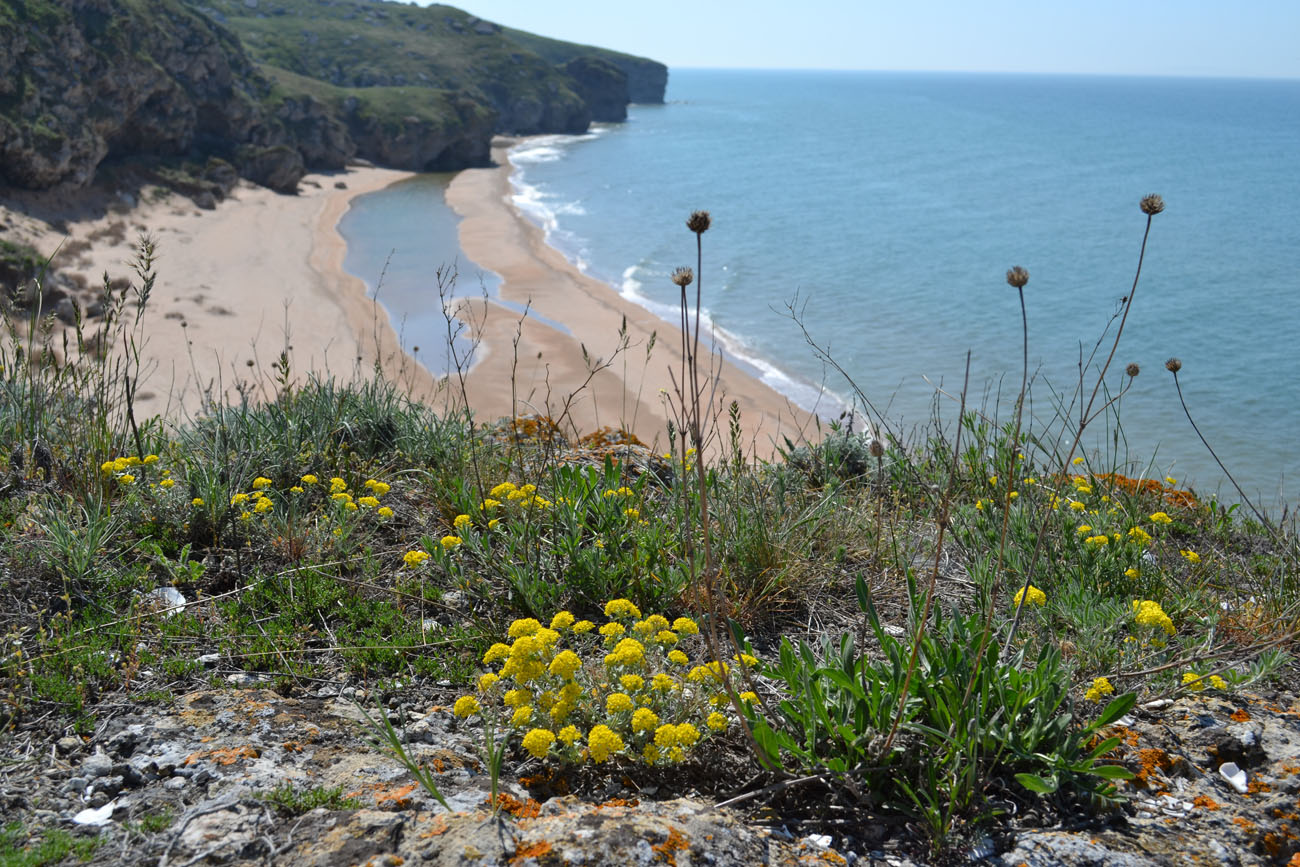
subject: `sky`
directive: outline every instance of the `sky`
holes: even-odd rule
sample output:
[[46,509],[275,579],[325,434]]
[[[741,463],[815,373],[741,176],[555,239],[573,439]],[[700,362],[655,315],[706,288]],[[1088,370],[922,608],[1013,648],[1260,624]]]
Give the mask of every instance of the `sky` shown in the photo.
[[545,35],[651,57],[674,67],[908,70],[1300,78],[1300,0],[950,0],[659,0],[636,2],[621,0],[465,0],[451,3],[490,21]]

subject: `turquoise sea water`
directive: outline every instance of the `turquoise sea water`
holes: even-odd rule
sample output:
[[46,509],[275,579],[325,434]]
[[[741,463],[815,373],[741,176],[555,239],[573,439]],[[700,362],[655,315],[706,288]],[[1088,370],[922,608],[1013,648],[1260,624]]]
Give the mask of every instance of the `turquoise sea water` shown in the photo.
[[[1012,264],[1029,269],[1030,365],[1036,376],[1033,409],[1043,425],[1053,414],[1052,390],[1069,395],[1085,358],[1131,287],[1145,220],[1136,203],[1146,192],[1162,193],[1168,208],[1154,220],[1141,282],[1109,383],[1119,389],[1124,365],[1136,361],[1143,370],[1122,402],[1124,442],[1108,445],[1132,470],[1168,474],[1236,500],[1183,416],[1164,360],[1180,356],[1184,391],[1197,422],[1248,493],[1271,505],[1300,502],[1300,303],[1300,82],[892,73],[846,73],[673,70],[665,106],[632,106],[628,123],[598,127],[591,135],[536,138],[514,150],[516,204],[547,231],[550,242],[592,275],[667,317],[678,293],[667,277],[675,266],[695,263],[694,237],[682,225],[692,208],[710,209],[715,223],[705,238],[704,304],[728,353],[750,359],[770,383],[811,407],[820,399],[819,410],[833,417],[853,392],[817,360],[787,312],[794,302],[807,328],[897,427],[925,423],[938,385],[958,391],[968,349],[975,398],[1018,388],[1021,356],[1019,307],[1003,276]],[[398,239],[383,192],[371,198],[385,248],[417,246],[425,256],[456,256],[454,240]],[[351,250],[378,249],[345,221],[350,270],[376,281]]]

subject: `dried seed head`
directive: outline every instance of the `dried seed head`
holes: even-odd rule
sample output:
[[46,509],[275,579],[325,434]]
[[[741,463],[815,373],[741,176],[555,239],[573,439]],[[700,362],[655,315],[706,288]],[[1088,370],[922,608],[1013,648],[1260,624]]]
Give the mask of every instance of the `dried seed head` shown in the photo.
[[1176,357],[1170,357],[1165,364],[1166,369],[1175,374],[1181,369],[1182,363],[1180,359]]
[[697,234],[702,234],[710,228],[711,224],[711,218],[708,211],[700,210],[692,212],[686,223],[688,229]]
[[1007,271],[1006,276],[1007,283],[1013,287],[1018,289],[1022,288],[1027,284],[1029,277],[1029,272],[1024,268],[1020,266],[1016,266]]
[[873,438],[869,444],[869,451],[872,456],[878,458],[882,457],[885,451],[885,447],[881,441]]
[[672,272],[671,278],[672,282],[680,287],[685,288],[693,282],[694,278],[693,270],[689,267],[679,267]]
[[1138,364],[1134,363],[1129,363],[1126,368],[1127,375],[1132,378],[1140,374],[1140,368]]
[[1165,206],[1162,197],[1156,194],[1150,194],[1142,198],[1140,205],[1141,211],[1148,216],[1152,216],[1163,211]]

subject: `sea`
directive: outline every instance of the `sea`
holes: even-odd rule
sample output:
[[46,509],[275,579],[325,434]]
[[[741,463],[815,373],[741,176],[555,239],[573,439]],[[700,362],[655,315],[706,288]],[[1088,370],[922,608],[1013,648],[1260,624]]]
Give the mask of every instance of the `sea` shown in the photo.
[[[883,423],[906,436],[953,423],[966,377],[966,405],[997,424],[1009,423],[1024,364],[1019,294],[1004,279],[1011,266],[1025,267],[1031,431],[1049,441],[1077,418],[1111,349],[1124,297],[1134,300],[1083,446],[1092,468],[1163,479],[1231,503],[1240,499],[1227,474],[1272,514],[1300,499],[1300,80],[674,69],[664,105],[633,105],[626,123],[596,125],[585,135],[532,137],[511,150],[513,201],[577,267],[669,321],[676,321],[679,290],[668,278],[677,266],[697,267],[696,239],[684,222],[695,209],[709,210],[713,225],[702,238],[702,305],[718,348],[831,425]],[[339,225],[348,245],[347,269],[368,283],[426,367],[446,368],[447,326],[437,294],[436,268],[456,269],[455,293],[495,292],[500,280],[458,250],[455,215],[441,199],[450,175],[428,175],[358,198]],[[1138,202],[1149,193],[1161,194],[1167,207],[1152,219],[1135,288],[1147,219]],[[1165,360],[1181,359],[1182,403]]]

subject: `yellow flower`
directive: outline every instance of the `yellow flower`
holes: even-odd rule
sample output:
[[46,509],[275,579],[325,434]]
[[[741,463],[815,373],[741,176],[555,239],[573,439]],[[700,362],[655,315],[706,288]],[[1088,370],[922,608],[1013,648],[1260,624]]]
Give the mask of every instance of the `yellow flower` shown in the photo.
[[724,731],[728,726],[728,721],[725,715],[716,711],[710,713],[706,721],[707,726],[714,731]]
[[167,489],[173,487],[175,483],[173,479],[169,478],[165,478],[159,482],[160,487]]
[[195,507],[200,507],[204,505],[204,501],[201,497],[196,497],[191,500],[191,505]]
[[676,726],[676,732],[675,741],[678,746],[687,747],[693,746],[699,740],[700,734],[697,728],[693,725],[689,723],[683,723]]
[[551,662],[548,670],[554,676],[569,680],[582,666],[581,660],[576,653],[570,650],[564,650],[555,656]]
[[304,488],[299,485],[295,485],[289,489],[291,493],[299,494],[304,492]]
[[115,461],[108,461],[101,464],[100,469],[103,474],[107,475],[116,471],[116,466]]
[[481,511],[488,511],[500,506],[501,502],[497,499],[487,498],[481,503],[480,508]]
[[492,518],[488,521],[487,528],[491,530],[495,529],[499,523],[499,519]]
[[499,676],[494,673],[489,672],[480,676],[478,680],[478,688],[480,692],[486,692],[496,683],[500,680]]
[[526,636],[531,636],[538,632],[541,628],[540,622],[532,618],[517,619],[512,622],[508,628],[507,633],[508,637],[515,639]]
[[458,530],[462,530],[471,524],[472,520],[468,514],[461,514],[456,516],[453,522],[453,526]]
[[141,462],[144,465],[149,465],[158,462],[159,456],[155,454],[147,454]]
[[307,485],[314,485],[318,483],[318,479],[315,475],[311,474],[306,474],[301,477],[302,482]]
[[269,487],[273,484],[271,479],[259,476],[260,477],[255,478],[252,484],[252,489],[255,491],[259,491]]
[[271,511],[273,509],[274,505],[273,501],[265,497],[261,497],[255,502],[254,509],[255,512],[261,514]]
[[571,725],[567,725],[558,732],[558,740],[566,746],[571,746],[582,736],[577,728]]
[[625,517],[632,519],[640,519],[640,511],[635,508],[626,508],[624,512]]
[[336,502],[345,503],[350,503],[352,499],[351,495],[345,492],[335,492],[331,494],[331,499]]
[[1187,686],[1191,691],[1200,691],[1204,689],[1206,684],[1201,676],[1189,671],[1182,674],[1182,683]]
[[1198,564],[1201,560],[1200,556],[1195,551],[1189,550],[1180,550],[1180,554],[1191,564]]
[[1085,699],[1089,701],[1098,702],[1105,696],[1110,695],[1114,693],[1114,688],[1106,677],[1099,677],[1094,679],[1092,684],[1085,694]]
[[391,485],[371,479],[365,482],[363,486],[370,489],[375,497],[380,497],[391,491]]
[[481,706],[477,699],[472,696],[463,696],[458,698],[453,707],[453,711],[454,715],[460,718],[466,718],[480,711]]
[[1073,500],[1069,500],[1069,508],[1075,511],[1082,511],[1086,510],[1086,505],[1079,501]]
[[604,761],[612,754],[624,749],[625,745],[621,737],[607,726],[602,724],[592,728],[588,735],[588,745],[589,753],[593,761],[600,763]]
[[1228,689],[1228,685],[1222,677],[1218,675],[1211,675],[1208,679],[1211,687],[1220,690],[1224,690]]
[[416,568],[429,558],[430,555],[426,552],[418,550],[414,550],[406,553],[403,557],[404,564],[410,568]]
[[668,692],[673,690],[676,685],[672,677],[664,673],[658,673],[652,678],[651,689],[658,692]]
[[611,640],[625,633],[625,628],[621,623],[615,622],[609,622],[600,627],[599,632],[602,636],[605,636],[607,640]]
[[633,714],[631,725],[634,733],[638,733],[648,731],[653,731],[660,723],[659,717],[651,710],[643,707],[636,710]]
[[1043,606],[1046,602],[1046,594],[1040,589],[1031,585],[1027,589],[1022,587],[1013,598],[1013,602],[1018,606],[1022,605],[1022,596],[1024,599],[1023,604],[1027,606]]
[[660,759],[661,755],[659,748],[653,743],[647,743],[642,750],[642,756],[645,763],[653,765]]
[[556,739],[553,733],[545,729],[536,728],[529,731],[522,739],[522,747],[535,758],[544,758]]
[[751,691],[747,691],[739,694],[738,698],[739,698],[741,702],[748,704],[756,703],[758,700],[757,694]]
[[616,692],[611,694],[607,697],[605,706],[607,713],[617,713],[630,711],[634,709],[634,704],[631,698],[627,694],[620,692]]
[[625,674],[620,677],[620,683],[627,692],[634,692],[644,688],[644,678],[636,674]]
[[460,537],[452,535],[442,537],[440,543],[444,551],[449,551],[453,548],[462,544],[462,540]]
[[627,599],[614,599],[607,603],[604,609],[604,613],[606,617],[615,618],[622,618],[639,619],[641,615],[640,609]]
[[490,664],[500,659],[507,658],[511,652],[511,647],[501,642],[497,642],[492,645],[485,654],[482,660],[484,664]]
[[695,621],[687,617],[679,617],[672,622],[672,630],[683,635],[694,635],[699,633],[699,628]]
[[129,485],[135,482],[135,476],[128,473],[125,473],[117,477],[118,482],[123,485]]
[[1092,532],[1092,525],[1083,524],[1076,527],[1076,532],[1080,535],[1085,535]]
[[550,628],[554,630],[563,630],[573,625],[575,621],[575,616],[565,609],[554,615],[550,623]]
[[352,503],[350,499],[346,502],[344,504],[345,509],[349,511],[354,511],[358,510],[358,506],[353,501]]
[[1009,499],[1013,500],[1019,497],[1019,492],[1014,490],[1009,493]]
[[1150,542],[1152,537],[1143,529],[1135,526],[1128,531],[1128,536],[1132,539],[1140,544],[1146,544]]
[[357,501],[359,505],[369,508],[375,508],[379,506],[379,500],[373,496],[362,496]]
[[533,716],[533,707],[530,705],[523,705],[516,708],[511,718],[511,725],[517,728],[521,728],[529,722],[530,722]]
[[330,479],[330,493],[339,493],[345,491],[347,487],[345,480],[339,477],[334,477]]
[[593,622],[584,619],[579,621],[573,625],[573,632],[576,634],[585,634],[595,628],[595,624]]
[[645,661],[644,646],[638,641],[631,638],[623,638],[618,643],[612,653],[606,656],[605,661],[607,665],[620,665],[628,667],[635,667],[640,665]]
[[1159,511],[1151,514],[1149,517],[1152,522],[1159,524],[1171,524],[1173,519],[1168,514],[1163,511]]
[[1077,456],[1072,459],[1072,464],[1076,466],[1080,465],[1084,463],[1084,458],[1081,456]]
[[1162,629],[1168,634],[1173,634],[1175,630],[1172,621],[1157,602],[1149,600],[1136,600],[1132,603],[1136,622],[1141,625],[1157,627]]
[[514,484],[508,481],[499,484],[490,490],[490,496],[495,499],[500,499],[508,496],[510,493],[515,492],[516,488]]
[[1177,484],[1178,479],[1167,475],[1164,479],[1165,482],[1170,485],[1174,485]]
[[1134,567],[1130,567],[1124,571],[1125,576],[1130,579],[1136,579],[1139,577],[1140,573],[1138,569]]
[[377,513],[380,517],[387,518],[392,518],[394,515],[394,510],[385,506],[378,509]]
[[686,665],[689,660],[686,654],[679,650],[674,649],[667,654],[667,659],[677,665]]
[[984,507],[984,503],[982,499],[977,499],[974,507],[978,510],[983,511]]
[[1110,537],[1103,534],[1089,537],[1085,540],[1085,544],[1098,548],[1106,546],[1111,542]]

